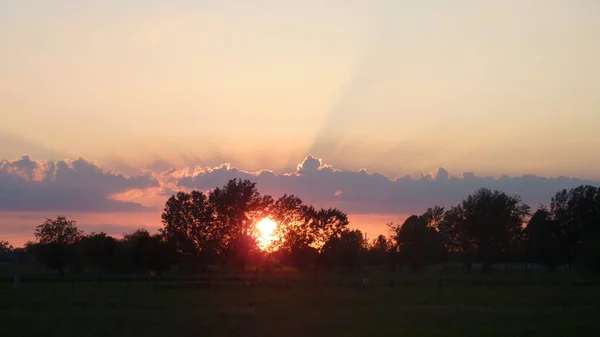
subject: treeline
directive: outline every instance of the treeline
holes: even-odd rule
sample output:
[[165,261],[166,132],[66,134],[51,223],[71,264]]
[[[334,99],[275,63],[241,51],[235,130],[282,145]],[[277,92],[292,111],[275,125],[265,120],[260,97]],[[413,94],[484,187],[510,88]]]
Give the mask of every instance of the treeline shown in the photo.
[[529,206],[523,203],[519,196],[510,196],[502,192],[482,188],[466,198],[459,204],[446,210],[440,207],[429,208],[424,214],[410,216],[402,225],[390,224],[392,231],[392,250],[404,264],[416,271],[428,264],[451,261],[462,263],[469,272],[473,263],[482,263],[484,271],[490,271],[493,264],[502,263],[538,263],[552,271],[559,266],[594,272],[600,272],[600,188],[587,185],[557,192],[551,200],[550,207],[542,205],[532,214]]
[[[162,216],[163,227],[154,235],[141,229],[117,239],[102,233],[85,234],[76,228],[76,223],[63,217],[48,220],[35,229],[35,242],[28,243],[25,250],[34,255],[37,261],[62,273],[67,269],[76,271],[86,269],[107,273],[120,272],[132,273],[149,271],[158,274],[175,266],[181,271],[196,272],[215,265],[234,267],[242,270],[249,265],[290,265],[301,269],[316,268],[355,270],[374,265],[404,266],[416,273],[429,264],[448,263],[462,263],[468,272],[476,262],[489,272],[494,264],[539,263],[552,270],[561,265],[587,271],[600,272],[600,188],[585,186],[557,192],[548,207],[542,205],[534,213],[519,197],[483,188],[468,196],[457,205],[447,209],[437,206],[427,209],[422,215],[412,215],[401,224],[389,223],[390,237],[381,235],[368,243],[361,231],[350,229],[347,215],[336,208],[315,208],[293,195],[285,195],[278,199],[259,193],[255,184],[247,180],[232,179],[225,185],[206,192],[180,192],[167,199]],[[256,223],[267,217],[279,224],[268,247],[259,247]]]
[[40,264],[57,271],[62,275],[67,271],[78,273],[85,270],[107,275],[114,273],[125,273],[129,274],[150,272],[159,274],[173,266],[177,260],[176,252],[173,246],[159,233],[152,234],[144,229],[138,229],[131,233],[125,234],[119,239],[110,236],[105,233],[92,233],[86,234],[77,228],[76,222],[59,215],[56,219],[49,219],[35,228],[35,241],[26,243],[24,248],[14,250],[14,259],[18,260],[18,264]]

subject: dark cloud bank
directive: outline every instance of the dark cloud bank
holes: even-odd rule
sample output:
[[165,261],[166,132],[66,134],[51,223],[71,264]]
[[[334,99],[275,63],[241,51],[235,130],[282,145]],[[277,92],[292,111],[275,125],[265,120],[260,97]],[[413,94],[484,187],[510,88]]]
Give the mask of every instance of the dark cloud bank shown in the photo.
[[464,173],[459,176],[452,175],[441,167],[435,175],[424,175],[416,179],[406,176],[401,178],[391,179],[378,173],[369,173],[365,171],[344,171],[324,164],[320,159],[309,156],[295,171],[283,174],[276,174],[270,171],[248,172],[225,165],[215,168],[190,167],[169,169],[162,172],[148,172],[134,176],[126,176],[104,170],[97,165],[82,158],[74,161],[38,162],[26,156],[17,160],[0,162],[0,211],[88,211],[93,212],[140,211],[146,208],[136,203],[111,200],[110,195],[134,189],[149,189],[166,196],[179,189],[194,189],[207,190],[224,184],[231,178],[249,179],[256,182],[260,191],[277,197],[285,193],[298,195],[307,202],[321,206],[337,206],[349,214],[374,213],[409,214],[419,212],[433,205],[451,206],[481,187],[501,190],[507,193],[521,195],[524,201],[534,206],[540,203],[548,203],[553,195],[559,190],[585,184],[600,186],[600,182],[565,177],[549,178],[528,175],[517,177],[504,176],[498,179],[477,176],[473,173]]
[[67,211],[100,212],[138,211],[146,209],[139,204],[112,200],[108,196],[132,189],[141,189],[159,185],[158,181],[149,173],[129,177],[104,170],[95,164],[82,158],[75,160],[43,161],[34,161],[28,156],[24,156],[19,159],[10,161],[4,160],[0,162],[0,211]]

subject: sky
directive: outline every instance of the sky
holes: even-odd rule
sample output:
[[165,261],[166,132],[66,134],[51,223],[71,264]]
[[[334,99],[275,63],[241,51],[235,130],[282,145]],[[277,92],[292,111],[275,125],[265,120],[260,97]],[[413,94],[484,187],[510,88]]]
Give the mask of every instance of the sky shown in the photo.
[[426,204],[453,204],[483,184],[523,195],[531,203],[548,202],[555,191],[583,182],[597,185],[600,180],[600,64],[600,3],[594,0],[471,0],[273,1],[245,0],[193,1],[115,0],[93,1],[57,0],[0,0],[0,161],[0,236],[22,240],[33,224],[62,211],[73,215],[90,228],[159,227],[159,209],[169,193],[180,189],[209,188],[223,183],[223,177],[242,176],[258,181],[259,189],[275,194],[294,191],[313,203],[346,207],[357,223],[373,224],[368,231],[384,231],[383,223],[423,210]]

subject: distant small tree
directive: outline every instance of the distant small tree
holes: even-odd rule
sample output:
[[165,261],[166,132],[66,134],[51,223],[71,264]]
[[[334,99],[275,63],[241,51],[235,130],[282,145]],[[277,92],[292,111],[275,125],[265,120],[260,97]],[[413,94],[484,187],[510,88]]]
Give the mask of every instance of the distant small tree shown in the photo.
[[0,260],[5,259],[7,258],[9,254],[13,251],[13,247],[6,241],[0,240]]
[[377,238],[372,241],[368,248],[368,263],[374,265],[385,265],[388,263],[389,259],[388,255],[390,254],[390,250],[393,244],[383,235],[379,235]]
[[36,241],[34,250],[38,261],[50,268],[58,271],[61,276],[64,272],[64,268],[73,260],[74,246],[81,237],[83,232],[78,229],[75,221],[69,220],[63,216],[59,216],[55,219],[48,219],[36,228],[34,233]]

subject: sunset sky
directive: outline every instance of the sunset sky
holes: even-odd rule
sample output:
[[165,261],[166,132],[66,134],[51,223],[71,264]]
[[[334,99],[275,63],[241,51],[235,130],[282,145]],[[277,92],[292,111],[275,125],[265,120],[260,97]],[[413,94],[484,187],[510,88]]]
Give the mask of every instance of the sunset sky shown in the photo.
[[[159,209],[168,195],[177,189],[208,188],[222,184],[227,177],[252,177],[268,193],[296,192],[314,204],[340,206],[372,232],[384,231],[384,223],[424,209],[426,205],[455,203],[482,185],[522,194],[529,203],[548,202],[555,191],[581,183],[600,184],[600,2],[593,0],[425,0],[419,1],[385,0],[272,1],[246,0],[193,1],[115,0],[93,1],[57,0],[0,0],[0,161],[0,232],[0,236],[21,244],[41,219],[63,212],[74,216],[89,229],[120,233],[122,228],[160,226]],[[273,171],[257,175],[248,174],[264,169]]]

